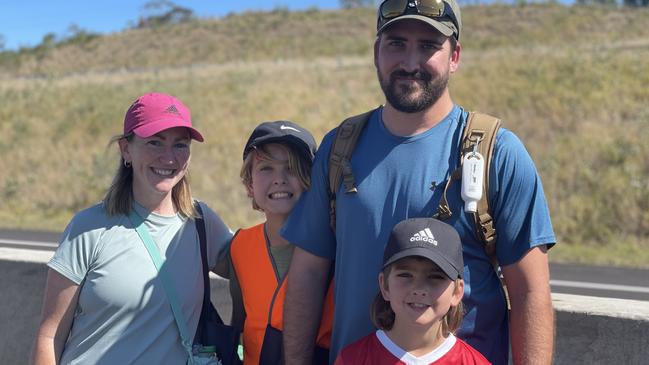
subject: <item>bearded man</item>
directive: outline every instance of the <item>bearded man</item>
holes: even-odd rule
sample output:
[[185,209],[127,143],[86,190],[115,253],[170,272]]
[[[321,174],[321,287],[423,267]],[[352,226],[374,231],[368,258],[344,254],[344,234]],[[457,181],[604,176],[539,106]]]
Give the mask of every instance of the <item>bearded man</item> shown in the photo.
[[[460,37],[461,25],[460,10],[455,0],[384,0],[379,8],[373,61],[386,102],[372,113],[354,148],[351,164],[358,189],[357,194],[345,194],[341,185],[336,196],[336,227],[330,228],[328,164],[336,129],[325,136],[316,155],[312,173],[312,185],[296,205],[282,232],[284,238],[297,246],[289,269],[284,318],[284,344],[286,364],[309,364],[331,264],[335,262],[334,291],[335,311],[330,358],[331,363],[344,346],[374,331],[370,315],[370,305],[378,290],[377,278],[389,232],[396,223],[408,218],[434,216],[446,183],[459,164],[460,141],[469,113],[452,101],[448,86],[450,76],[459,70],[461,52]],[[488,198],[497,233],[496,252],[508,290],[511,308],[509,313],[500,283],[481,242],[476,236],[472,216],[466,212],[458,187],[450,189],[447,195],[450,208],[455,212],[447,221],[459,232],[463,244],[465,293],[463,301],[466,313],[457,335],[479,351],[494,364],[508,364],[510,344],[515,364],[550,364],[552,359],[554,323],[550,294],[547,249],[554,244],[555,238],[541,182],[532,160],[521,142],[512,132],[502,128],[498,132],[491,165]]]

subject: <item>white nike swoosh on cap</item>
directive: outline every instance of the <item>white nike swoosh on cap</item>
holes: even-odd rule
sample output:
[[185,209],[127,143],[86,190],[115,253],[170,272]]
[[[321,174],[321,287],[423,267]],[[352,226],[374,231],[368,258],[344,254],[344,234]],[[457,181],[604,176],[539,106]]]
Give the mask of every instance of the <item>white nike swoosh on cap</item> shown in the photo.
[[297,129],[289,126],[283,125],[281,125],[280,128],[281,130],[285,130],[288,129],[293,130],[297,132],[299,132],[301,131]]

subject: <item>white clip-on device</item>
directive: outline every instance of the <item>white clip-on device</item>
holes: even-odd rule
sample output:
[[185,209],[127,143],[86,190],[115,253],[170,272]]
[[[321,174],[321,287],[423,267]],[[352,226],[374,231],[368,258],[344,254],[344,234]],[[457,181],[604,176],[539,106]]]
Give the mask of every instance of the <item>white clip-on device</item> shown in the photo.
[[484,173],[484,157],[477,151],[478,145],[481,142],[481,138],[476,141],[473,147],[473,151],[466,154],[463,160],[462,173],[461,196],[465,203],[465,211],[473,213],[477,212],[477,204],[482,196]]

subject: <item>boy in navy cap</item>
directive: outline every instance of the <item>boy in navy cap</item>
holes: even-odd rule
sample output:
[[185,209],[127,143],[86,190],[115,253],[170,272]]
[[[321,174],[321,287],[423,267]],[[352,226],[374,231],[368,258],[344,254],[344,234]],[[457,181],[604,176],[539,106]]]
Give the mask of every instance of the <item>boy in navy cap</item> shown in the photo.
[[479,352],[455,336],[454,332],[459,328],[463,315],[462,299],[464,291],[462,245],[457,231],[451,226],[432,218],[412,218],[398,223],[391,232],[384,254],[382,271],[378,275],[380,291],[373,302],[371,314],[373,322],[379,330],[344,348],[337,359],[335,365],[399,365],[490,364]]
[[[230,268],[226,276],[230,276],[230,289],[233,299],[233,325],[243,328],[244,365],[277,364],[283,363],[282,345],[283,307],[286,284],[285,278],[292,255],[294,246],[280,236],[279,231],[300,196],[310,185],[310,171],[316,148],[315,140],[309,131],[290,121],[263,122],[254,129],[243,150],[243,164],[240,175],[254,209],[265,213],[265,222],[250,228],[240,229],[234,236],[230,249]],[[332,307],[328,307],[316,341],[319,349],[315,357],[322,357],[325,364],[327,359],[331,326]],[[334,304],[331,298],[329,304]]]

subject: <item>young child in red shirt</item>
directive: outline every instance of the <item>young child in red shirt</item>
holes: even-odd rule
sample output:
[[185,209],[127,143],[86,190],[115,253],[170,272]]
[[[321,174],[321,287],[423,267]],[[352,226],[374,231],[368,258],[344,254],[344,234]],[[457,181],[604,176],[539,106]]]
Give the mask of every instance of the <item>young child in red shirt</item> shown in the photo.
[[459,236],[452,226],[432,218],[412,218],[400,222],[393,228],[384,253],[383,268],[378,277],[380,291],[372,306],[372,320],[379,330],[345,347],[338,356],[335,365],[475,365],[491,364],[480,353],[454,335],[463,317],[462,297],[464,292],[462,246]]

